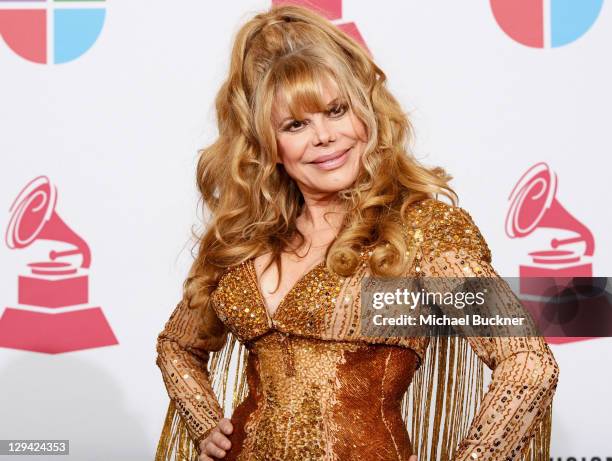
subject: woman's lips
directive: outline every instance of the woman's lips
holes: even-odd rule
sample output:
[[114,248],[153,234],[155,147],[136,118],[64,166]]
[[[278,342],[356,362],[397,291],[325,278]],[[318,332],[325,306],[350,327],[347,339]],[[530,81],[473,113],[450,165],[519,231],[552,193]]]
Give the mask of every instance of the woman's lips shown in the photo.
[[349,154],[350,148],[345,151],[345,152],[338,156],[328,160],[321,162],[310,162],[315,166],[321,169],[325,170],[329,170],[337,168],[345,163],[347,159]]

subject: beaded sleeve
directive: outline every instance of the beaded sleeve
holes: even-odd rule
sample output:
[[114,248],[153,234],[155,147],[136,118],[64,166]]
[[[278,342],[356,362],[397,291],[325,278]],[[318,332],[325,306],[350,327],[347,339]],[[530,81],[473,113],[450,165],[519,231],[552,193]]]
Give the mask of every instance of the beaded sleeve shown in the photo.
[[161,371],[168,394],[186,427],[190,437],[199,450],[199,443],[216,425],[223,416],[223,411],[214,392],[209,378],[208,367],[209,354],[222,348],[227,338],[227,330],[215,317],[215,334],[203,339],[198,334],[201,323],[205,321],[199,309],[191,309],[183,299],[176,307],[157,339],[157,357],[156,362]]
[[[462,439],[453,456],[453,461],[479,460],[504,461],[520,460],[526,454],[525,450],[539,425],[544,424],[543,419],[550,416],[548,412],[558,380],[559,368],[550,349],[542,337],[498,337],[492,338],[468,336],[467,340],[480,359],[492,370],[491,382],[471,423],[466,437]],[[462,209],[431,200],[420,208],[411,227],[411,234],[418,248],[416,256],[417,271],[426,277],[500,277],[491,265],[491,253],[479,230],[468,213]],[[505,282],[499,282],[500,292],[494,299],[497,306],[489,306],[492,310],[505,311],[523,309],[520,302]]]

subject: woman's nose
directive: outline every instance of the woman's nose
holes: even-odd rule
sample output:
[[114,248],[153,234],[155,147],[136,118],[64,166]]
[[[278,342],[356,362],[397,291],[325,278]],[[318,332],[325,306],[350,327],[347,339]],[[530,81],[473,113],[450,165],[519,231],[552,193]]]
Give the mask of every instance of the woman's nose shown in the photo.
[[322,116],[323,117],[315,117],[312,122],[313,132],[313,142],[315,145],[324,144],[335,141],[336,136],[333,130],[333,125],[326,117]]

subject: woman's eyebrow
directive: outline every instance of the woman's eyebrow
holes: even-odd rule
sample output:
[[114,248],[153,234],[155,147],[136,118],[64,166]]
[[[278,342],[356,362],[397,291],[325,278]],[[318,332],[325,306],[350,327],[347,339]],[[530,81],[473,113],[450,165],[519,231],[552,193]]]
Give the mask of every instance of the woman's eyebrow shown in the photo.
[[[340,96],[338,96],[336,97],[327,103],[327,105],[328,107],[334,104],[335,104],[341,99]],[[281,119],[281,120],[278,124],[279,126],[283,124],[285,122],[294,118],[290,116],[288,116]]]
[[291,120],[294,118],[290,116],[289,116],[280,120],[277,124],[279,127],[283,125],[286,121]]

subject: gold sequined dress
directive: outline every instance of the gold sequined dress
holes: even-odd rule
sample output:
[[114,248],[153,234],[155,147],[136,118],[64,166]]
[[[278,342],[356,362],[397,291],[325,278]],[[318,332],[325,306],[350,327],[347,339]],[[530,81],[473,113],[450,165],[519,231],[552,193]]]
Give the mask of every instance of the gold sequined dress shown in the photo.
[[[322,262],[303,275],[282,300],[272,318],[268,314],[257,281],[253,259],[228,269],[222,276],[212,298],[219,334],[203,339],[197,336],[201,315],[181,300],[157,340],[158,363],[171,401],[155,459],[197,460],[198,443],[224,415],[220,403],[229,395],[228,374],[237,374],[233,387],[231,448],[223,460],[252,460],[405,461],[413,452],[422,460],[548,460],[552,399],[558,379],[558,366],[547,344],[541,337],[461,338],[392,337],[387,339],[361,336],[360,280],[369,274],[365,255],[360,269],[351,277],[343,278],[329,271]],[[413,204],[404,230],[415,257],[407,276],[468,276],[499,277],[491,266],[491,253],[468,212],[432,199]],[[483,362],[492,370],[490,386],[483,390]],[[515,299],[509,290],[502,302]]]

